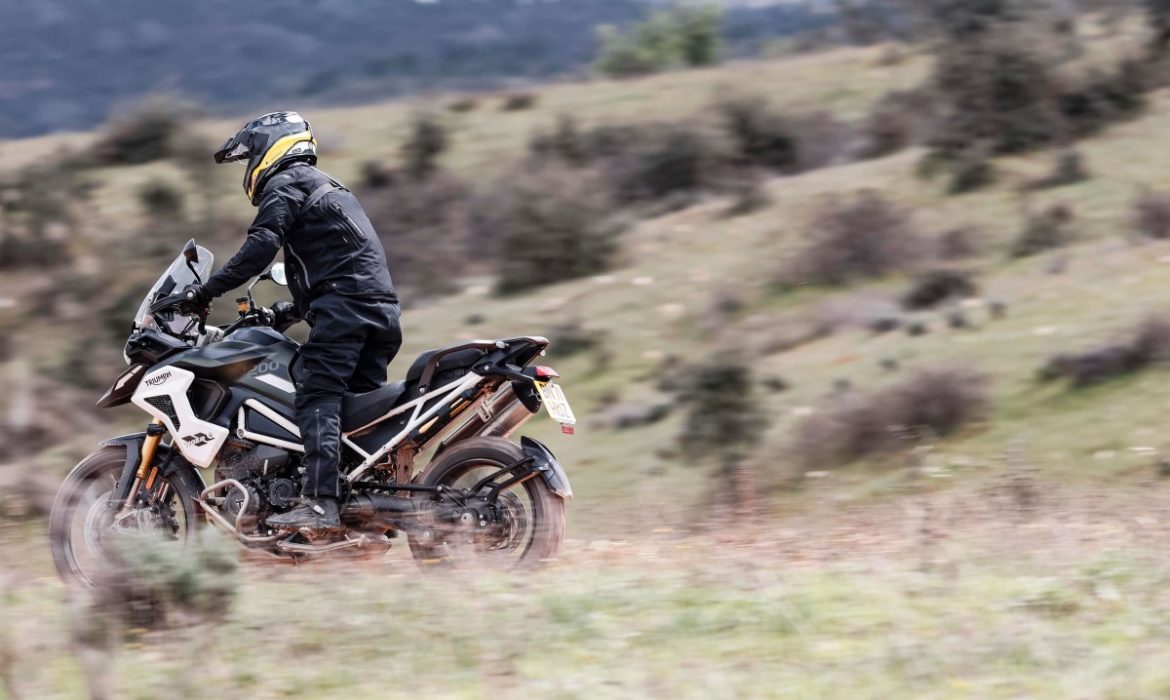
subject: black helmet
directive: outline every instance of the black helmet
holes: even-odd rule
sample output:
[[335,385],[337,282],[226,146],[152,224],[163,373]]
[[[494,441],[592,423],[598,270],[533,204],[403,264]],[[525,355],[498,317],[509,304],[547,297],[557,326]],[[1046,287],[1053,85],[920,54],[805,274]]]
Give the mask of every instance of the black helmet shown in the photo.
[[214,155],[216,163],[232,162],[248,158],[248,163],[243,182],[246,195],[255,204],[268,178],[290,162],[302,160],[314,165],[317,161],[316,142],[309,123],[295,112],[275,112],[261,116],[248,123],[238,132],[224,143]]

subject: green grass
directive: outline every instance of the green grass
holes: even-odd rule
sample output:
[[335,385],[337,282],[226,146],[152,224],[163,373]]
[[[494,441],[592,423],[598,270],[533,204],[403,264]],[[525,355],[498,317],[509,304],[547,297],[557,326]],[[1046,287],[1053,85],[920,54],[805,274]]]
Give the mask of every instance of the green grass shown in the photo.
[[[827,535],[808,530],[816,560],[793,558],[790,541],[762,532],[722,543],[656,538],[634,544],[575,545],[562,562],[536,574],[465,573],[432,577],[418,574],[402,557],[344,567],[316,565],[301,569],[248,565],[234,612],[225,624],[160,632],[135,632],[112,660],[120,697],[149,699],[172,693],[174,697],[351,698],[673,697],[694,698],[981,698],[1156,697],[1169,691],[1170,570],[1162,560],[1145,554],[1109,552],[1135,527],[1119,516],[1094,524],[1095,544],[1051,547],[1046,538],[1061,539],[1055,524],[1081,525],[1082,512],[1060,512],[1020,523],[973,521],[941,545],[884,539],[831,554],[834,530],[853,517],[821,522]],[[1,610],[0,639],[16,646],[15,675],[28,698],[72,698],[84,695],[84,677],[66,647],[69,625],[58,584],[49,580],[11,589]]]

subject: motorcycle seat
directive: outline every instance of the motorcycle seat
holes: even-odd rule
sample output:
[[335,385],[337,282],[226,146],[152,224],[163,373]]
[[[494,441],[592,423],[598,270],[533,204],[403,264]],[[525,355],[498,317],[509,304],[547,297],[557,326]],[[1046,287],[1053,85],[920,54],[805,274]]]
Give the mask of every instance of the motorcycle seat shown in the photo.
[[402,396],[406,389],[406,383],[402,381],[396,381],[372,391],[360,394],[346,393],[343,398],[342,405],[342,430],[347,431],[354,430],[372,422],[388,412]]
[[436,371],[439,375],[453,371],[467,371],[487,354],[484,350],[471,348],[452,352],[451,349],[459,346],[449,346],[431,350],[423,353],[413,362],[406,375],[406,382],[412,382],[420,379],[429,361],[436,355],[442,353],[443,357],[437,363]]

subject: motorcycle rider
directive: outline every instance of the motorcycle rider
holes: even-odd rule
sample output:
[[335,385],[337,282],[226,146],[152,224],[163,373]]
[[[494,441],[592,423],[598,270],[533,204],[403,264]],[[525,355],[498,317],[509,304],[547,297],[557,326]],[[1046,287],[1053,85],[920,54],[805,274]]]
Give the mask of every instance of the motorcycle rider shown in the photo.
[[398,301],[380,240],[354,194],[317,167],[317,143],[308,122],[295,112],[273,112],[249,122],[213,155],[217,164],[248,159],[242,187],[258,212],[238,253],[203,285],[193,285],[184,291],[192,308],[206,309],[210,301],[265,271],[283,247],[293,304],[282,302],[273,306],[277,327],[285,327],[303,319],[312,327],[307,341],[301,346],[295,365],[297,423],[303,440],[305,469],[301,503],[289,512],[268,517],[269,526],[284,529],[330,530],[339,527],[341,402],[344,392],[368,392],[386,384],[386,368],[401,347]]

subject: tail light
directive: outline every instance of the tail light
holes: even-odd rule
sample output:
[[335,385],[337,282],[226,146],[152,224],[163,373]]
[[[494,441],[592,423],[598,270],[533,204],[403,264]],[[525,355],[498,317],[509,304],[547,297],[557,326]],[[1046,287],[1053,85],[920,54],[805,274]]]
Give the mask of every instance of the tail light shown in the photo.
[[559,373],[553,368],[546,366],[537,366],[535,369],[535,376],[538,381],[547,381],[560,377]]

